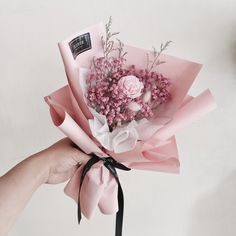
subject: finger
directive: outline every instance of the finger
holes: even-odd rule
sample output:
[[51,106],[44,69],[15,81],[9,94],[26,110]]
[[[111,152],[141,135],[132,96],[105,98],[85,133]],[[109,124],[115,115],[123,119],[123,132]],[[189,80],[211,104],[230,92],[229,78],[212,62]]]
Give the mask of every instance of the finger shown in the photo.
[[74,142],[71,142],[71,146],[74,148],[81,150]]
[[74,153],[73,157],[76,162],[81,165],[82,164],[84,164],[89,160],[90,156],[79,150],[77,148],[73,148],[73,153]]

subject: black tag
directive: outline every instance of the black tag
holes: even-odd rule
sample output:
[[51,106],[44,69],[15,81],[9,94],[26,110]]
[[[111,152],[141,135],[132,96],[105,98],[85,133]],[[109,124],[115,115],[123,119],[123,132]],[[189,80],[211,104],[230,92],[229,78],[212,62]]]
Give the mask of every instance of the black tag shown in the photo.
[[76,59],[76,58],[79,54],[92,48],[91,45],[90,33],[86,33],[84,34],[79,36],[70,41],[69,44],[71,51],[73,55],[74,59]]

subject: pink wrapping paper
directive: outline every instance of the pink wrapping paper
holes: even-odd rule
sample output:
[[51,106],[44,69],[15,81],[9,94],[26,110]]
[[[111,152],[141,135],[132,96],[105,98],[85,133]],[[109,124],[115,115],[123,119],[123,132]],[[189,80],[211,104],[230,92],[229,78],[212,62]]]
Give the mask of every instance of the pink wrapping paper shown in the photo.
[[[158,67],[158,71],[171,79],[172,87],[171,93],[172,99],[158,108],[158,116],[155,122],[159,122],[161,119],[170,120],[149,139],[145,141],[139,141],[134,150],[119,154],[108,151],[108,154],[123,164],[133,169],[137,169],[159,171],[173,173],[178,173],[180,164],[176,142],[174,135],[180,130],[203,116],[215,108],[215,103],[209,89],[194,98],[186,94],[203,65],[167,55],[162,55],[161,59],[167,62]],[[101,37],[104,33],[104,25],[101,23],[83,30],[69,37],[65,40],[59,43],[59,47],[63,60],[68,81],[68,85],[54,92],[44,99],[50,107],[50,113],[54,124],[68,137],[86,153],[95,153],[96,155],[105,157],[108,155],[99,148],[98,143],[92,136],[87,120],[93,118],[85,102],[80,85],[80,67],[89,67],[93,56],[103,56],[103,51],[101,45]],[[100,163],[96,163],[85,177],[80,196],[81,208],[83,215],[87,218],[91,218],[97,206],[103,214],[113,214],[118,210],[117,199],[117,184],[115,180],[106,168]],[[72,39],[82,34],[90,32],[92,48],[80,54],[74,59],[68,44]],[[142,49],[129,46],[125,46],[125,50],[128,51],[127,58],[127,64],[133,64],[140,68],[144,68],[147,50]],[[78,200],[78,193],[80,182],[80,177],[83,166],[80,166],[65,188],[65,193],[76,201]]]

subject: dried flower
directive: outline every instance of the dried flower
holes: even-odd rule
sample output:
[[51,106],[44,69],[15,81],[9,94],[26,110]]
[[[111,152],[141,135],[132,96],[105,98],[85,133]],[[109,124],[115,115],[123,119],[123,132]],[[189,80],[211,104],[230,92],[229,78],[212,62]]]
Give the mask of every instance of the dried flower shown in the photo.
[[118,85],[120,92],[126,95],[127,97],[132,98],[136,98],[142,95],[142,91],[144,87],[143,83],[141,82],[140,81],[136,76],[132,75],[122,77],[118,82]]
[[159,60],[159,58],[163,51],[165,51],[168,47],[172,41],[168,41],[164,44],[161,43],[160,49],[158,52],[154,46],[153,49],[153,50],[151,54],[152,59],[150,59],[150,54],[148,53],[146,54],[147,58],[147,66],[146,68],[148,72],[150,72],[155,68],[161,64],[165,63],[165,61],[163,61]]
[[147,103],[151,100],[151,91],[150,90],[146,91],[146,92],[143,97],[143,100],[146,104]]
[[[170,42],[160,46],[162,47],[158,53],[154,48],[153,55],[153,60],[150,60],[148,55],[147,70],[139,70],[133,65],[129,66],[125,65],[125,55],[128,53],[123,51],[124,45],[119,39],[118,44],[116,48],[112,37],[119,33],[112,33],[110,29],[112,20],[111,17],[106,25],[106,37],[101,39],[104,51],[104,57],[94,58],[93,63],[87,81],[88,88],[86,96],[87,96],[88,105],[94,109],[99,113],[106,116],[110,130],[113,130],[117,127],[132,121],[133,120],[137,121],[143,118],[149,118],[153,116],[153,111],[161,104],[167,102],[170,98],[170,80],[152,69],[161,63],[162,63],[159,59],[160,54],[166,49]],[[116,57],[114,53],[110,56],[113,51],[117,52]]]
[[142,106],[141,108],[141,105],[136,102],[133,101],[128,104],[128,108],[132,111],[136,112],[141,110]]

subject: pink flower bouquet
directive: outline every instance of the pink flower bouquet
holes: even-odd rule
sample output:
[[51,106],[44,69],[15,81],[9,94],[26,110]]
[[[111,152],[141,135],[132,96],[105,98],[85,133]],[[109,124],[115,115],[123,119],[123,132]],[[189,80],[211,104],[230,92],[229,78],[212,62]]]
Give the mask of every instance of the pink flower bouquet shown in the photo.
[[85,29],[71,36],[58,44],[64,64],[69,84],[44,98],[50,107],[50,114],[55,125],[81,149],[91,157],[85,165],[80,166],[65,188],[65,193],[78,202],[78,214],[80,222],[82,212],[86,218],[91,218],[97,205],[103,214],[112,214],[117,212],[116,231],[116,236],[122,235],[123,195],[116,170],[118,168],[123,170],[138,169],[176,173],[179,173],[179,161],[175,137],[176,132],[203,116],[215,108],[214,99],[208,89],[195,98],[186,94],[201,68],[199,64],[171,56],[162,53],[170,43],[169,41],[161,46],[160,50],[150,51],[125,45],[120,41],[114,42],[113,36],[119,34],[110,32],[111,20],[105,26],[101,23]]

